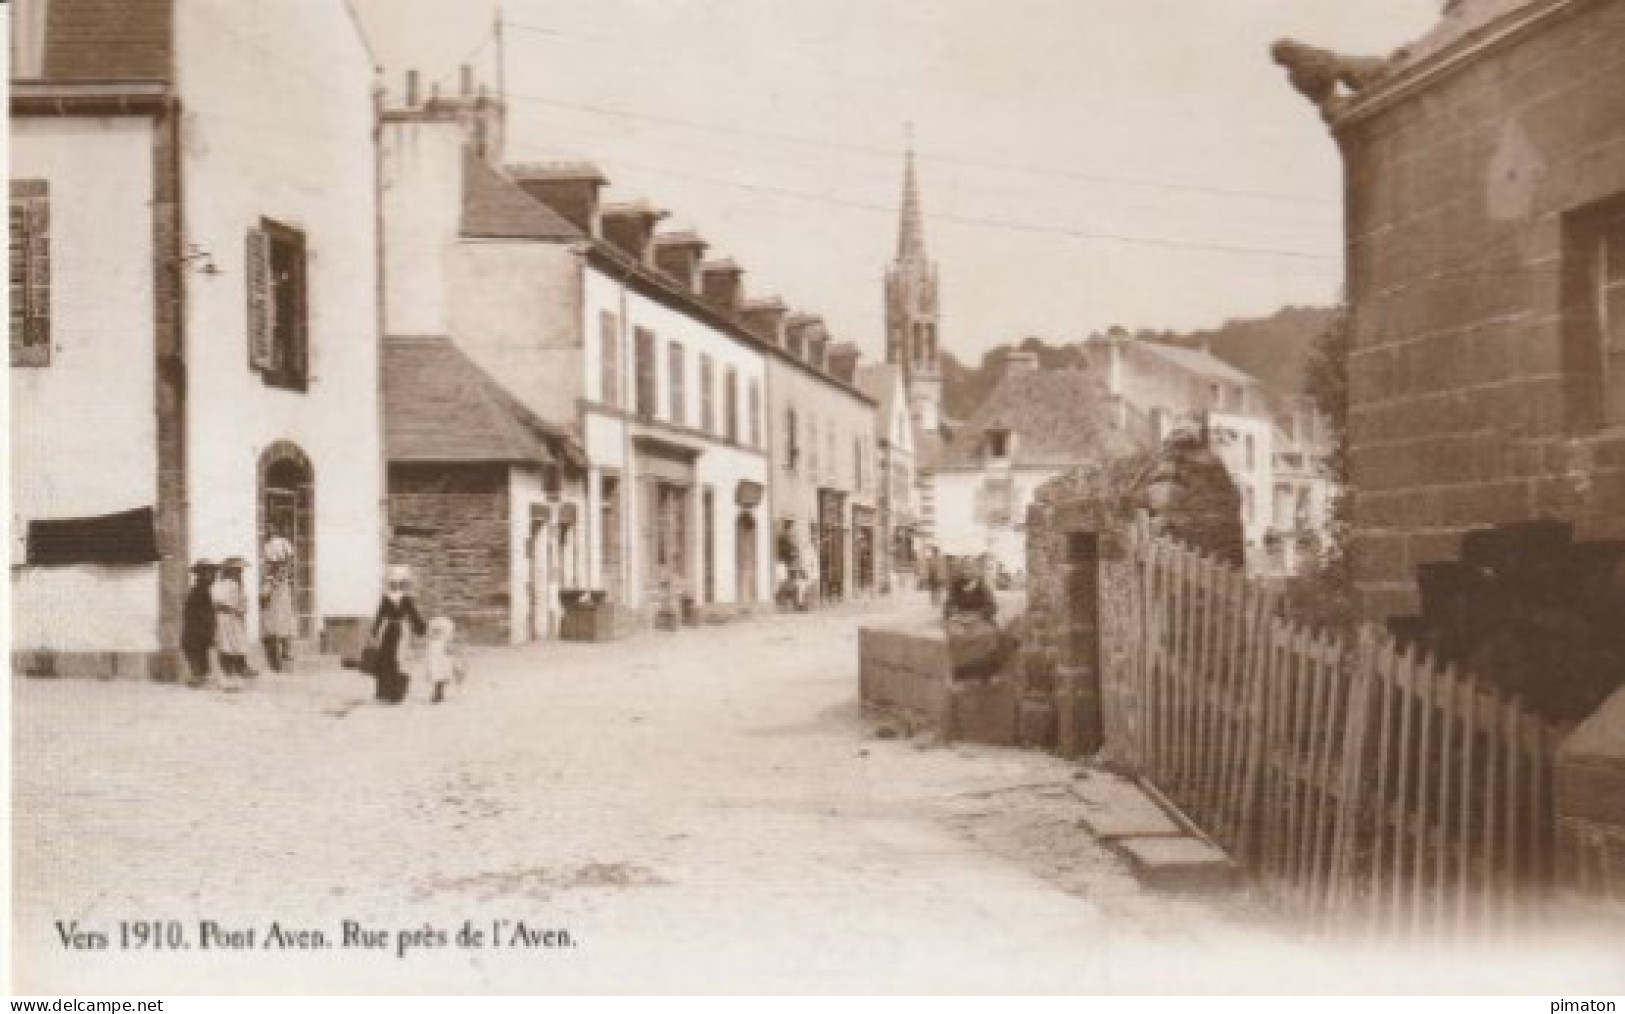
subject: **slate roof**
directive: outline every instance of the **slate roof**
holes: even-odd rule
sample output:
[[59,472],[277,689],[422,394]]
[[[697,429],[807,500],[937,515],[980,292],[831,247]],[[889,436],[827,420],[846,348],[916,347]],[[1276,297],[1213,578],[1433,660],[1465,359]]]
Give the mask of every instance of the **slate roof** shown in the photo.
[[1189,372],[1245,386],[1256,385],[1260,383],[1256,378],[1205,351],[1164,344],[1154,341],[1132,340],[1124,344],[1127,348],[1143,350],[1150,354],[1160,357]]
[[389,337],[385,342],[385,430],[388,458],[391,462],[530,463],[566,463],[580,465],[584,459],[578,444],[568,432],[533,415],[446,336]]
[[170,80],[173,72],[173,0],[50,0],[47,11],[43,68],[45,81],[93,80]]
[[460,232],[463,236],[473,238],[503,238],[563,241],[584,238],[583,233],[557,212],[533,198],[510,179],[470,152],[465,154],[462,208]]
[[1113,426],[1114,408],[1112,399],[1097,376],[1085,370],[1028,370],[1005,376],[978,409],[954,433],[943,449],[938,468],[981,467],[986,430],[1006,429],[1015,435],[1012,464],[1016,467],[1065,467],[1082,462],[1131,452],[1140,448],[1139,442]]

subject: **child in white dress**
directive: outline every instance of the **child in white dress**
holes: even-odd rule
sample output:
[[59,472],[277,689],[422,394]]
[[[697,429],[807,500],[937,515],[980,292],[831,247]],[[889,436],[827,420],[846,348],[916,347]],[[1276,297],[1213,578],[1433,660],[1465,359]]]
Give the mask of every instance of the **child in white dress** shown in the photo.
[[460,686],[466,677],[466,665],[461,648],[456,639],[454,622],[446,616],[437,616],[428,623],[424,657],[425,678],[432,687],[432,703],[443,703],[448,684],[454,682]]

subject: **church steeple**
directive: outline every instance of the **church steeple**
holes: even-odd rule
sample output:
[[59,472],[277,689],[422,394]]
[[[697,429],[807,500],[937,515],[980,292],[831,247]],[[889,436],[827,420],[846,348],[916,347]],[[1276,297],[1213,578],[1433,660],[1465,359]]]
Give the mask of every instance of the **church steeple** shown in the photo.
[[926,251],[921,200],[911,131],[905,160],[897,258],[888,271],[886,285],[887,339],[887,361],[902,368],[917,431],[934,431],[940,425],[941,379],[938,340],[938,295],[937,272]]
[[926,257],[923,223],[915,164],[915,155],[911,144],[906,153],[902,206],[897,257],[899,262],[924,261]]

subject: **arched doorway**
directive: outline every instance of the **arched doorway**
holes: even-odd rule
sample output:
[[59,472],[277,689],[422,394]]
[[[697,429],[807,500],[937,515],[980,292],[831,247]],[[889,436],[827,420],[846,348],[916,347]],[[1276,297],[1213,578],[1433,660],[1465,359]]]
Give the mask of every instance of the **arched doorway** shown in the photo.
[[741,511],[736,526],[736,547],[738,603],[743,604],[755,604],[758,600],[758,532],[756,520],[749,511]]
[[315,557],[314,476],[310,461],[300,448],[286,441],[278,441],[262,454],[259,464],[259,544],[256,550],[260,575],[265,574],[264,548],[272,536],[280,534],[294,546],[294,600],[299,639],[312,639],[317,634],[314,570]]

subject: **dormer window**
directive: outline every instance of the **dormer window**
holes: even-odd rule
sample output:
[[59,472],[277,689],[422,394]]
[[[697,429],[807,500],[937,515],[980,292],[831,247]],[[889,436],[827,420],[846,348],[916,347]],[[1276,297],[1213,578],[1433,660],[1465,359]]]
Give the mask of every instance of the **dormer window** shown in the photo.
[[1010,453],[1011,434],[1008,429],[991,429],[986,432],[986,447],[988,458],[995,460],[1003,460],[1008,458]]

